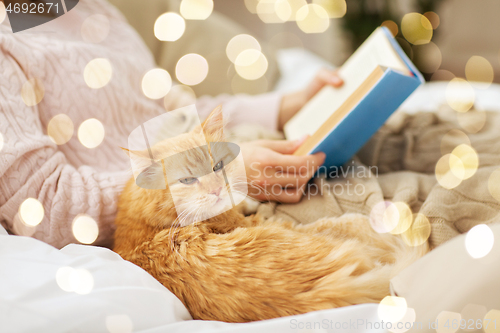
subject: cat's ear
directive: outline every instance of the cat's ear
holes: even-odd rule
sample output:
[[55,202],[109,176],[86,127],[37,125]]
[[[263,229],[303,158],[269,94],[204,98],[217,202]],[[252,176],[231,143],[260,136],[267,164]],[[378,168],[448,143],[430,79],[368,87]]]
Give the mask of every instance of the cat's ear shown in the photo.
[[134,177],[138,186],[145,189],[166,189],[166,183],[163,172],[163,168],[161,162],[156,162],[152,160],[147,150],[143,151],[134,151],[123,148],[121,149],[126,152],[129,157],[131,161]]
[[207,142],[220,142],[224,141],[224,135],[223,131],[224,125],[223,114],[221,104],[214,109],[203,123],[202,128]]
[[139,150],[130,150],[125,148],[121,148],[127,155],[131,161],[132,169],[135,178],[140,173],[153,164],[154,161],[150,158],[149,153],[147,150],[143,151]]
[[151,162],[151,158],[148,150],[131,150],[121,147],[120,147],[127,155],[134,162],[143,162],[143,160],[145,160]]

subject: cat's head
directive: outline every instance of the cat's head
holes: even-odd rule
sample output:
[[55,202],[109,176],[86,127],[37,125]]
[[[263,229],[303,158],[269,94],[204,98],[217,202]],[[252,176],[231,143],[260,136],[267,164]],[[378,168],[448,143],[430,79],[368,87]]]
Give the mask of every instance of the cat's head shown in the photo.
[[161,141],[149,149],[141,151],[127,151],[136,171],[135,181],[137,185],[132,187],[143,206],[148,207],[148,213],[156,215],[150,220],[161,227],[178,226],[184,226],[209,219],[231,209],[240,201],[236,199],[246,195],[246,176],[242,159],[237,157],[239,153],[239,147],[232,143],[228,143],[224,141],[222,108],[220,106],[213,110],[207,119],[199,126],[187,133]]

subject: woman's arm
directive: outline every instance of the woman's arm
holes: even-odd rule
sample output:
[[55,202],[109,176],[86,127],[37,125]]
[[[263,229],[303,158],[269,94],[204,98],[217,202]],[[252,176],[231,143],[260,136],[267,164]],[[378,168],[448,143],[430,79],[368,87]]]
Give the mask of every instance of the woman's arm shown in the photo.
[[[256,199],[264,201],[270,200],[288,203],[294,203],[301,200],[305,186],[324,161],[326,155],[319,153],[308,156],[294,156],[293,154],[303,142],[304,138],[300,140],[292,141],[281,140],[283,141],[262,140],[241,144],[249,186],[249,195]],[[223,104],[224,116],[229,116],[230,124],[247,123],[257,123],[263,125],[272,130],[282,130],[285,123],[294,115],[322,88],[326,85],[340,87],[343,83],[335,71],[322,68],[308,86],[302,90],[282,96],[276,93],[265,94],[256,96],[223,96],[216,98],[207,97],[199,99],[197,107],[202,117],[206,117],[205,112],[218,104]]]
[[[27,107],[21,97],[21,87],[28,79],[16,61],[5,53],[0,53],[0,67],[2,71],[0,78],[0,131],[4,140],[3,148],[0,152],[0,221],[10,231],[17,234],[32,236],[60,248],[69,243],[77,242],[72,233],[72,220],[79,214],[88,214],[97,222],[99,229],[99,236],[93,244],[110,245],[114,228],[117,198],[125,182],[130,176],[127,172],[107,173],[100,173],[88,166],[76,168],[69,164],[65,156],[44,132],[40,121],[38,106]],[[23,225],[18,214],[19,208],[23,201],[30,197],[39,200],[44,208],[44,219],[34,230]]]
[[262,125],[271,130],[282,130],[285,123],[294,115],[322,88],[326,85],[331,85],[335,87],[340,87],[343,83],[342,79],[338,77],[336,71],[327,69],[321,69],[307,87],[302,90],[283,95],[276,92],[252,96],[248,95],[220,95],[216,97],[203,96],[198,99],[196,105],[202,119],[206,118],[210,112],[219,104],[223,104],[224,115],[229,118],[229,125],[235,125],[245,123],[254,123]]

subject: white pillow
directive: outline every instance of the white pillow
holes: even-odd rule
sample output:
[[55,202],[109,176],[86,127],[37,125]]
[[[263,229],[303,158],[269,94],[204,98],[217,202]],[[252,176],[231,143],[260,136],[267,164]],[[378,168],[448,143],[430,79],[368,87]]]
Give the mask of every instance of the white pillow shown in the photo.
[[[376,303],[319,311],[300,315],[250,323],[234,324],[212,321],[193,320],[184,306],[173,294],[142,269],[126,261],[110,250],[93,246],[69,245],[60,250],[33,238],[17,236],[0,235],[0,332],[48,332],[53,333],[64,332],[119,333],[140,332],[155,333],[238,332],[242,333],[253,332],[265,333],[288,332],[334,332],[357,333],[362,332],[383,333],[383,329],[370,327],[365,324],[378,322]],[[76,287],[79,292],[85,291],[85,278],[88,274],[82,274],[74,271],[69,274],[70,279],[77,280],[69,284],[62,274],[57,273],[61,267],[70,267],[74,269],[85,269],[93,278],[93,289],[87,294],[79,294],[75,292],[62,290],[61,288]]]
[[[108,249],[97,247],[71,244],[60,250],[35,239],[26,237],[0,235],[0,332],[125,332],[138,331],[191,319],[190,314],[178,299],[145,271],[129,262],[123,260],[120,256]],[[59,284],[66,288],[76,287],[79,292],[85,293],[90,286],[92,290],[85,294],[62,290]],[[66,268],[66,277],[61,270],[56,280],[57,271],[62,267],[70,267],[79,271]],[[94,286],[88,284],[88,278]]]
[[[484,324],[483,317],[492,309],[500,310],[500,224],[489,225],[493,232],[494,246],[487,255],[481,258],[475,259],[470,256],[466,248],[466,242],[467,234],[460,235],[438,247],[411,265],[391,280],[391,287],[393,294],[405,298],[409,307],[415,310],[417,322],[422,322],[426,330],[434,332],[438,328],[438,332],[455,332],[451,328],[455,318],[458,324],[462,318],[466,320],[468,325],[474,322],[474,326]],[[487,237],[477,237],[476,246],[485,244]],[[429,323],[435,323],[440,317],[439,326],[429,328]],[[500,326],[500,320],[496,321],[496,331]],[[445,326],[447,318],[451,318],[448,323],[448,327]],[[490,322],[490,332],[495,323]]]

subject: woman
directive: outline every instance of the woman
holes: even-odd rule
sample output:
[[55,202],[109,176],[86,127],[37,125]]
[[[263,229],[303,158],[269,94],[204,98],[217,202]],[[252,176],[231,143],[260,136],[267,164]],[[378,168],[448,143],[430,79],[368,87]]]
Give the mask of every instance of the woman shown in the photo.
[[[128,136],[132,130],[144,122],[165,112],[162,101],[148,99],[141,90],[141,81],[144,74],[155,66],[152,56],[137,34],[126,22],[115,8],[102,0],[83,0],[67,14],[41,26],[23,32],[12,34],[7,18],[0,26],[0,133],[4,143],[0,151],[0,221],[7,230],[15,234],[32,236],[59,248],[76,241],[72,231],[72,221],[82,213],[96,220],[100,234],[93,244],[108,246],[112,244],[117,198],[131,174],[129,160],[118,147],[126,147]],[[279,129],[325,84],[339,86],[343,83],[332,71],[322,70],[305,90],[283,96],[273,93],[253,97],[243,96],[201,97],[196,104],[199,113],[206,116],[217,104],[222,104],[226,114],[230,112],[233,124],[254,122],[275,130]],[[302,157],[290,156],[301,142],[290,141],[258,141],[241,146],[246,165],[250,166],[257,155],[262,162],[260,168],[270,167],[275,168],[289,164],[317,166],[323,162],[324,154]],[[96,118],[103,127],[105,133],[103,141],[96,148],[86,148],[74,134],[68,142],[58,145],[47,135],[47,127],[51,119],[58,114],[68,115],[76,130],[86,120]],[[103,14],[110,20],[110,33],[100,44],[82,41],[81,26],[86,18],[94,14]],[[107,58],[112,66],[112,79],[104,87],[93,89],[85,82],[83,72],[88,63],[97,58]],[[43,206],[43,219],[35,228],[21,221],[20,207],[27,198],[36,198]],[[311,178],[314,168],[306,174],[292,174],[285,178],[272,176],[265,180],[265,185],[302,186]],[[300,201],[300,190],[294,187],[271,199],[284,202]],[[30,94],[26,87],[28,81],[35,84],[35,94]],[[247,167],[249,178],[255,177]]]

